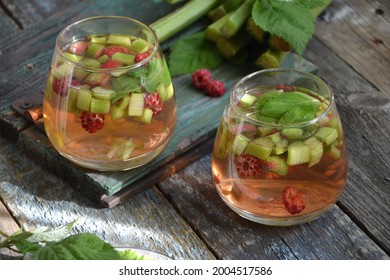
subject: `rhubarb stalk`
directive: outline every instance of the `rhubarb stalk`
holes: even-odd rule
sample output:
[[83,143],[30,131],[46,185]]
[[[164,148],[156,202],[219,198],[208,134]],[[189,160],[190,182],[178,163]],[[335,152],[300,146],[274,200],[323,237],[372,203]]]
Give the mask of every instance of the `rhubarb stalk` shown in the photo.
[[222,2],[222,0],[191,0],[181,7],[175,11],[161,18],[155,22],[150,25],[150,26],[155,32],[160,42],[162,42],[184,29],[188,26],[208,13],[209,11]]

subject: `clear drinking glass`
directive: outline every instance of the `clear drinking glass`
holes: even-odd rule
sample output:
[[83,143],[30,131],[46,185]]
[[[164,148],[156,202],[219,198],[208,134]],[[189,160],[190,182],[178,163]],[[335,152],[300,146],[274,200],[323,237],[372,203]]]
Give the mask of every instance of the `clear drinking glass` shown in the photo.
[[332,91],[322,80],[312,74],[290,69],[269,69],[250,74],[235,84],[230,94],[230,101],[223,114],[215,140],[212,156],[212,174],[218,193],[228,206],[243,217],[262,224],[284,226],[298,224],[310,221],[320,216],[336,202],[343,190],[346,181],[348,160],[343,132]]
[[43,109],[45,131],[53,145],[60,154],[78,165],[97,170],[125,170],[137,167],[148,163],[160,153],[171,139],[176,123],[176,108],[175,95],[169,71],[155,34],[148,26],[131,18],[112,16],[87,18],[72,24],[61,31],[57,38],[55,49],[45,91]]

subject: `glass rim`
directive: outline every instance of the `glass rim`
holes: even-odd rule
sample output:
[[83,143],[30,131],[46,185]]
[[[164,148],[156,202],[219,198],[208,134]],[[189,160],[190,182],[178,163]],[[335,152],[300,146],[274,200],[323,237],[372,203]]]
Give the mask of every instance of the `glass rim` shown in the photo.
[[[257,71],[247,75],[239,80],[234,84],[230,93],[230,105],[240,117],[244,118],[246,121],[259,126],[264,126],[276,128],[287,128],[302,127],[310,125],[316,123],[327,116],[329,111],[334,104],[334,93],[327,84],[322,79],[315,75],[304,71],[290,68],[272,68],[270,69],[265,69]],[[276,73],[279,72],[288,72],[295,73],[300,75],[305,76],[314,80],[324,87],[329,94],[329,103],[326,108],[321,114],[310,120],[302,122],[290,124],[283,124],[271,123],[258,120],[251,117],[241,111],[236,104],[234,97],[239,93],[238,88],[242,84],[255,76],[270,73]]]
[[[55,47],[56,51],[60,54],[61,58],[67,62],[67,63],[72,64],[84,70],[96,72],[109,72],[136,69],[148,63],[152,58],[155,54],[159,48],[159,41],[157,36],[155,32],[151,27],[144,23],[140,21],[133,18],[122,16],[94,16],[92,17],[88,17],[77,21],[70,24],[61,30],[56,39]],[[72,61],[64,55],[62,50],[59,47],[59,41],[61,37],[67,31],[71,28],[81,23],[89,21],[98,20],[100,19],[117,19],[124,20],[135,23],[142,27],[146,29],[151,33],[153,37],[155,42],[153,45],[153,49],[150,55],[146,58],[134,64],[115,68],[107,68],[105,69],[85,66],[77,62]],[[75,41],[69,42],[71,43]]]

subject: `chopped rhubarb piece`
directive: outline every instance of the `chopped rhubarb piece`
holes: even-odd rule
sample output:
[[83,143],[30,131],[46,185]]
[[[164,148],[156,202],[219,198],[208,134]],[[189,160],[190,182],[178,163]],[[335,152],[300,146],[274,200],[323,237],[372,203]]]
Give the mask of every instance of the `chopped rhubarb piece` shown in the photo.
[[104,63],[99,67],[105,69],[114,68],[118,68],[122,66],[122,64],[118,61],[111,59],[110,59]]
[[121,53],[125,53],[125,54],[129,53],[129,51],[126,47],[120,46],[110,46],[104,49],[104,54],[110,57],[111,57],[115,54],[119,52]]
[[72,43],[69,49],[73,54],[79,55],[83,55],[86,51],[88,47],[89,43],[84,41],[79,41]]

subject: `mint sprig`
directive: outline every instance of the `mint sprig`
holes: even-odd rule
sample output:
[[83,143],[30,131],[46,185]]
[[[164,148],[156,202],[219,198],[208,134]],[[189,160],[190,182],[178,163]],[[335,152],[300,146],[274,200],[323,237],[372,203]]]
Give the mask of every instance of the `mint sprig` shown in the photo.
[[38,260],[131,260],[148,259],[148,257],[143,255],[138,254],[132,250],[117,251],[113,246],[101,239],[95,235],[88,233],[83,233],[70,235],[70,232],[74,226],[77,220],[62,226],[53,229],[47,228],[41,228],[31,231],[22,229],[9,236],[0,230],[0,234],[6,238],[0,244],[0,248],[7,248],[22,254],[22,258]]
[[325,4],[325,1],[321,0],[256,0],[252,10],[252,16],[256,24],[266,31],[274,35],[281,37],[289,43],[298,55],[302,56],[305,49],[315,30],[315,17],[312,12],[311,9],[318,7]]

